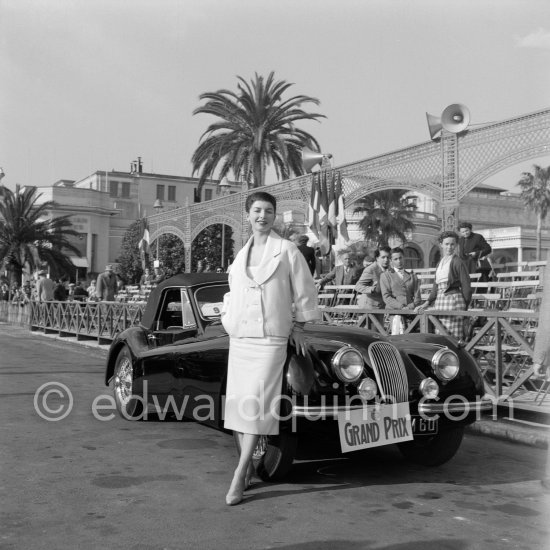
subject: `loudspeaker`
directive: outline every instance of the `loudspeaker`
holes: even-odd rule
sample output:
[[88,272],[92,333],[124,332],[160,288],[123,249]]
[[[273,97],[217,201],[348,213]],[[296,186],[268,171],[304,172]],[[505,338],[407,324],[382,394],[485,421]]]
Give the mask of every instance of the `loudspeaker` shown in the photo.
[[429,129],[430,137],[433,140],[442,129],[441,118],[430,114],[426,112],[427,121]]
[[470,114],[469,110],[465,105],[459,104],[451,104],[442,112],[441,122],[444,129],[452,133],[458,134],[463,131],[468,127],[470,120]]
[[304,169],[306,173],[311,173],[313,167],[318,164],[322,162],[324,156],[322,153],[313,151],[307,147],[303,147],[301,152],[302,164]]

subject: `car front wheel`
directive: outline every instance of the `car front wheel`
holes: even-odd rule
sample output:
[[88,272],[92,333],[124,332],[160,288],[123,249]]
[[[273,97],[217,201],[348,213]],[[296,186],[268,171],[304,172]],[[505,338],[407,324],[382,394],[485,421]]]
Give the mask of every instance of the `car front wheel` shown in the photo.
[[[252,457],[252,460],[257,476],[264,481],[278,481],[284,478],[291,468],[297,448],[297,434],[287,433],[283,431],[279,435],[273,436],[261,435]],[[241,451],[237,434],[234,432],[234,439],[239,455]]]
[[412,462],[426,466],[437,466],[443,464],[451,459],[457,452],[463,439],[464,427],[460,426],[432,436],[420,436],[411,441],[399,443],[398,448],[404,457]]
[[113,385],[114,396],[117,410],[121,416],[128,420],[139,418],[142,414],[143,410],[143,403],[142,398],[134,393],[134,372],[132,360],[129,350],[123,346],[117,357],[114,368]]

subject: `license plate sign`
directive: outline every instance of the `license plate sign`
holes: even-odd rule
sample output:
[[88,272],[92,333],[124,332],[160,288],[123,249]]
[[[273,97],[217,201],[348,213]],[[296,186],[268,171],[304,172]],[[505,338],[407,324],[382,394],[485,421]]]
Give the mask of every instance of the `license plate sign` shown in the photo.
[[412,418],[412,430],[414,435],[433,435],[438,433],[438,419],[428,419],[416,416]]
[[338,421],[340,440],[342,452],[347,452],[413,440],[413,435],[410,412],[408,403],[370,405],[357,409],[342,411],[338,413]]

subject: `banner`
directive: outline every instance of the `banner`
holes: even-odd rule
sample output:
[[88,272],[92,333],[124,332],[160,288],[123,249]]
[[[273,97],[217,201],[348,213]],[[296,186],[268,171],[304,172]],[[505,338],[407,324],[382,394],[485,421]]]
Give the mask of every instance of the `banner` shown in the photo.
[[142,236],[138,244],[139,249],[142,263],[142,267],[144,270],[147,264],[150,247],[150,238],[147,218],[141,218],[141,232]]

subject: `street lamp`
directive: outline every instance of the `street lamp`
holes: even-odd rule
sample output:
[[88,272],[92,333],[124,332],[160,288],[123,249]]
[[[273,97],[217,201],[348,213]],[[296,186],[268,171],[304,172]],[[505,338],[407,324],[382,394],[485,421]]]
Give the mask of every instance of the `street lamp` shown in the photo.
[[[157,198],[154,203],[153,206],[154,209],[157,214],[161,212],[164,208],[163,203],[161,199]],[[159,249],[160,235],[157,239],[156,246],[156,263],[155,267],[160,267],[159,253]]]
[[[225,175],[218,184],[218,193],[225,197],[231,186],[227,178]],[[222,236],[221,259],[221,266],[225,271],[225,225],[222,221]]]

